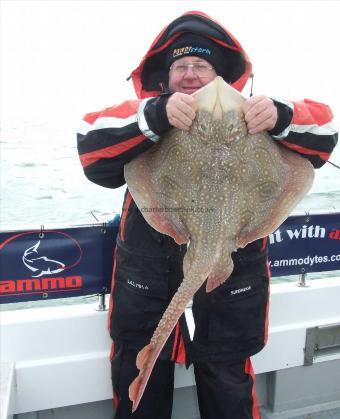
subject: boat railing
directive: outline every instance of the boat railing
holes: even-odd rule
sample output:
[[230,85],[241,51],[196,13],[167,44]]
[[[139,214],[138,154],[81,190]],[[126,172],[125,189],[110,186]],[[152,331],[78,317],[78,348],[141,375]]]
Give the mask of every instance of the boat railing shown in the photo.
[[[105,310],[105,294],[110,293],[113,264],[113,256],[116,238],[119,230],[120,216],[116,215],[110,222],[64,228],[46,229],[42,226],[37,229],[0,232],[0,304],[4,304],[99,294],[99,309]],[[311,273],[340,270],[340,211],[314,214],[292,215],[274,232],[268,237],[269,245],[268,263],[273,277],[299,275],[299,287],[307,286],[306,279],[307,274]]]

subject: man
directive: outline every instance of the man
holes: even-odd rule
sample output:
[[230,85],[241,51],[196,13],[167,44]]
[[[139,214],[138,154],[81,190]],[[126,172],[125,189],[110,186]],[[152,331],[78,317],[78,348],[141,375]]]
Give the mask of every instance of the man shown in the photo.
[[[233,254],[235,268],[230,279],[207,295],[204,285],[195,295],[192,309],[195,322],[195,333],[191,342],[183,315],[160,354],[141,402],[135,413],[131,415],[131,403],[128,397],[128,387],[138,373],[135,363],[137,354],[149,341],[157,324],[183,277],[182,262],[186,247],[177,245],[170,237],[160,234],[148,225],[127,190],[125,197],[115,253],[109,328],[113,342],[111,355],[112,375],[116,419],[165,419],[171,417],[175,361],[194,365],[201,419],[238,419],[259,417],[255,396],[254,379],[249,357],[262,349],[267,339],[267,324],[269,277],[267,261],[267,239],[258,240]],[[150,148],[165,133],[173,127],[188,131],[196,114],[195,100],[189,95],[219,75],[236,89],[242,90],[251,73],[251,63],[238,41],[218,23],[201,12],[188,12],[173,21],[160,33],[139,65],[131,74],[138,99],[85,115],[83,129],[78,136],[78,148],[85,175],[92,181],[102,186],[114,188],[124,185],[123,165]],[[329,156],[337,141],[337,135],[331,125],[332,113],[326,105],[306,100],[295,103],[276,101],[264,96],[256,96],[246,100],[244,107],[245,118],[250,134],[266,130],[272,135],[274,140],[308,158],[316,168],[322,166]],[[230,292],[241,288],[247,291],[241,293]]]

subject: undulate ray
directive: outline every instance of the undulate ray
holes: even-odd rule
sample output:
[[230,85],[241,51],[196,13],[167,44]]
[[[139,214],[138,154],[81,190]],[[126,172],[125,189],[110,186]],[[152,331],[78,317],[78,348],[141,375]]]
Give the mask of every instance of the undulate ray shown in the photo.
[[208,277],[206,291],[212,291],[229,277],[233,269],[231,253],[253,241],[272,233],[288,216],[292,210],[308,191],[313,182],[314,170],[309,161],[275,143],[267,133],[248,134],[241,109],[244,98],[218,76],[214,81],[193,94],[197,102],[197,114],[189,133],[174,128],[154,146],[125,166],[125,178],[131,194],[147,222],[159,232],[170,235],[178,244],[188,243],[188,249],[183,262],[184,279],[160,321],[149,344],[138,354],[137,363],[139,374],[130,387],[129,395],[133,403],[133,412],[137,408],[146,386],[157,357],[189,301]]

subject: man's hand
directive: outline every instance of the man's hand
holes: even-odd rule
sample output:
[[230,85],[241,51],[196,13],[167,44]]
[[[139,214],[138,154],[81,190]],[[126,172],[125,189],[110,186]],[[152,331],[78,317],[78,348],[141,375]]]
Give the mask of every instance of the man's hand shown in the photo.
[[176,92],[169,97],[166,107],[166,111],[169,122],[172,126],[180,129],[185,131],[189,130],[196,115],[196,103],[194,98],[190,95],[184,93]]
[[268,131],[274,128],[277,121],[278,117],[277,109],[273,102],[273,100],[265,96],[253,96],[245,101],[243,105],[243,110],[248,130],[250,134],[254,134],[263,131]]

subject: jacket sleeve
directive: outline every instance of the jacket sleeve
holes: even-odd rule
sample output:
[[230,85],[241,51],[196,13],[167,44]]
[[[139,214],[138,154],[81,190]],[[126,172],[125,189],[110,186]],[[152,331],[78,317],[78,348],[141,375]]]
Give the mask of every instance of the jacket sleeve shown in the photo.
[[338,133],[333,123],[333,115],[331,110],[327,105],[307,99],[295,102],[289,102],[279,99],[275,99],[274,102],[278,110],[278,122],[281,132],[275,132],[275,127],[270,133],[274,139],[284,146],[296,152],[309,159],[315,168],[321,168],[329,158],[338,140]]
[[77,133],[77,147],[81,163],[86,177],[91,181],[105,187],[112,188],[120,187],[125,183],[124,176],[124,165],[148,149],[159,140],[161,134],[170,129],[165,109],[167,96],[130,101],[96,112],[86,114]]

